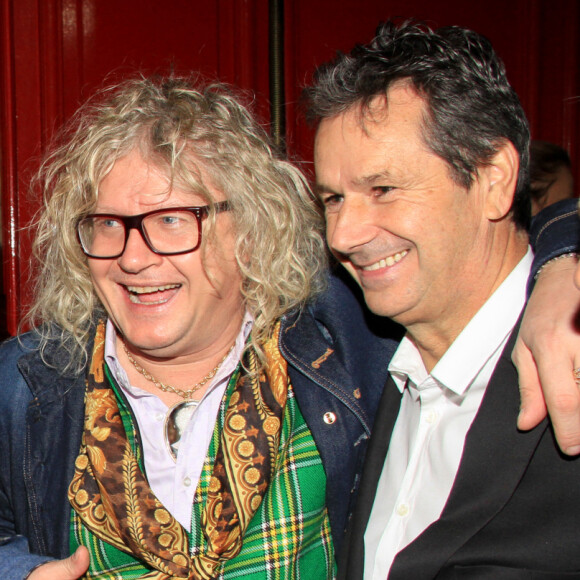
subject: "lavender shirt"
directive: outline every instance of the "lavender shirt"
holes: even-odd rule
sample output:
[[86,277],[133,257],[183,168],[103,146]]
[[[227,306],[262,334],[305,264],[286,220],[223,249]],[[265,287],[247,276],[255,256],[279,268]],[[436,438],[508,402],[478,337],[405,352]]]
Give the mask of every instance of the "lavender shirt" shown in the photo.
[[240,359],[253,322],[252,318],[247,312],[233,349],[220,368],[183,431],[176,462],[166,445],[164,431],[168,408],[156,395],[131,385],[124,369],[120,364],[116,355],[116,345],[117,335],[111,320],[106,323],[105,359],[115,379],[125,394],[137,420],[142,440],[146,475],[152,490],[156,496],[170,512],[187,530],[191,530],[191,518],[193,499],[215,424],[220,404],[229,380]]

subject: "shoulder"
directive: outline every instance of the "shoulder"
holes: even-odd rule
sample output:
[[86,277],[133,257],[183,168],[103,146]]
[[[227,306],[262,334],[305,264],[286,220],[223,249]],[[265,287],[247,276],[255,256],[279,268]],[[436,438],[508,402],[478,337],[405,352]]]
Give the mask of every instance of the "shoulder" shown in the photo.
[[360,289],[348,274],[341,267],[328,273],[326,289],[302,310],[293,312],[284,317],[282,324],[282,333],[285,343],[292,349],[302,346],[309,348],[315,343],[323,341],[342,351],[357,351],[369,348],[385,355],[391,355],[403,335],[402,328],[390,320],[371,313],[366,306]]
[[0,432],[4,433],[2,426],[13,424],[20,425],[20,421],[23,417],[30,402],[34,398],[25,375],[22,370],[20,363],[22,359],[38,351],[34,338],[31,333],[6,340],[0,346]]
[[343,401],[348,401],[353,408],[363,405],[370,414],[386,380],[388,372],[388,362],[396,349],[400,336],[400,328],[391,321],[374,315],[368,311],[357,289],[350,284],[350,275],[338,272],[330,274],[326,291],[303,309],[286,315],[282,322],[279,342],[281,353],[288,362],[293,384],[297,393],[303,382],[311,390],[312,383],[322,386],[324,391],[339,397]]
[[68,373],[62,368],[65,362],[70,356],[70,349],[62,332],[58,327],[49,327],[42,335],[34,330],[4,341],[0,346],[0,388],[4,399],[9,392],[16,394],[24,388],[30,396],[36,396],[40,389],[44,392],[55,389],[59,390],[77,381],[79,376],[72,373]]
[[0,382],[5,382],[8,376],[18,373],[18,362],[25,356],[39,356],[39,343],[38,336],[33,332],[29,332],[18,336],[8,339],[0,343]]

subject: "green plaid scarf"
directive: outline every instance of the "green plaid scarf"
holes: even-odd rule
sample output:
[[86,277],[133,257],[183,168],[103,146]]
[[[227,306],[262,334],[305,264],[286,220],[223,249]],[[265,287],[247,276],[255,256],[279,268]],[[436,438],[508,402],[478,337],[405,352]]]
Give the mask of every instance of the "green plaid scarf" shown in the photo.
[[[192,531],[188,535],[155,498],[144,478],[141,454],[131,413],[107,372],[101,353],[93,359],[90,375],[105,383],[99,387],[113,394],[117,409],[112,409],[110,401],[104,408],[106,416],[118,412],[127,447],[123,452],[123,477],[127,480],[122,495],[124,517],[112,522],[110,504],[117,498],[108,498],[104,488],[90,488],[93,481],[88,465],[97,472],[103,463],[97,447],[83,445],[70,492],[72,505],[71,551],[81,544],[88,547],[91,555],[91,565],[85,578],[91,580],[148,578],[158,580],[181,578],[192,580],[211,578],[228,580],[241,577],[256,580],[299,579],[331,579],[334,575],[334,561],[328,516],[325,506],[325,474],[312,436],[301,414],[288,381],[285,363],[277,349],[277,331],[266,347],[268,362],[266,374],[254,381],[239,367],[230,381],[222,402],[194,501],[192,513]],[[102,428],[87,409],[87,428],[106,441]],[[154,525],[142,525],[140,517],[146,518],[155,513]],[[245,358],[246,365],[255,365],[255,355]],[[89,501],[85,495],[91,496],[94,504],[88,509]],[[140,499],[144,508],[133,507]],[[95,344],[105,337],[103,329]],[[91,476],[84,480],[86,470]]]

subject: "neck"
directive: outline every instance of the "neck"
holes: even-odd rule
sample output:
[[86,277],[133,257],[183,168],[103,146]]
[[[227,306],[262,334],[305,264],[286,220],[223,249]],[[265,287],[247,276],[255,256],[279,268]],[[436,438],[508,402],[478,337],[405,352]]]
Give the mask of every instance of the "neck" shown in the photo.
[[[239,325],[235,332],[225,334],[206,347],[182,356],[170,357],[155,357],[146,352],[141,351],[132,344],[124,342],[123,338],[117,335],[116,348],[116,354],[120,363],[125,370],[132,385],[155,395],[169,406],[184,400],[183,392],[192,391],[187,398],[200,400],[211,386],[215,377],[228,357],[235,349],[235,343],[240,331]],[[181,393],[176,395],[175,390]],[[164,386],[170,387],[165,390]]]
[[501,253],[492,248],[491,254],[493,258],[481,262],[482,270],[479,277],[474,278],[477,282],[477,286],[462,288],[460,284],[453,287],[457,292],[453,300],[447,302],[448,306],[447,310],[441,310],[428,321],[418,321],[405,325],[409,337],[416,345],[421,355],[426,370],[430,373],[452,344],[472,319],[510,274],[525,255],[528,247],[527,235],[518,233],[513,238],[513,243]]

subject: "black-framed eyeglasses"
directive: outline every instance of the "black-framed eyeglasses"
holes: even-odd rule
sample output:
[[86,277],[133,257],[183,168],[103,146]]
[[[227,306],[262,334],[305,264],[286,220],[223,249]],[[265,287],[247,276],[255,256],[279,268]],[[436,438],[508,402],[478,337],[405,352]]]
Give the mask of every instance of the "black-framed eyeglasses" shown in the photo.
[[[158,209],[138,215],[128,216],[101,213],[91,214],[79,220],[76,227],[77,235],[83,251],[89,257],[99,259],[112,259],[120,257],[124,253],[130,229],[137,229],[150,250],[158,255],[177,255],[192,252],[199,248],[202,238],[202,220],[209,215],[210,205],[194,207],[178,207]],[[227,211],[231,208],[227,201],[216,202],[213,206],[216,213]]]

